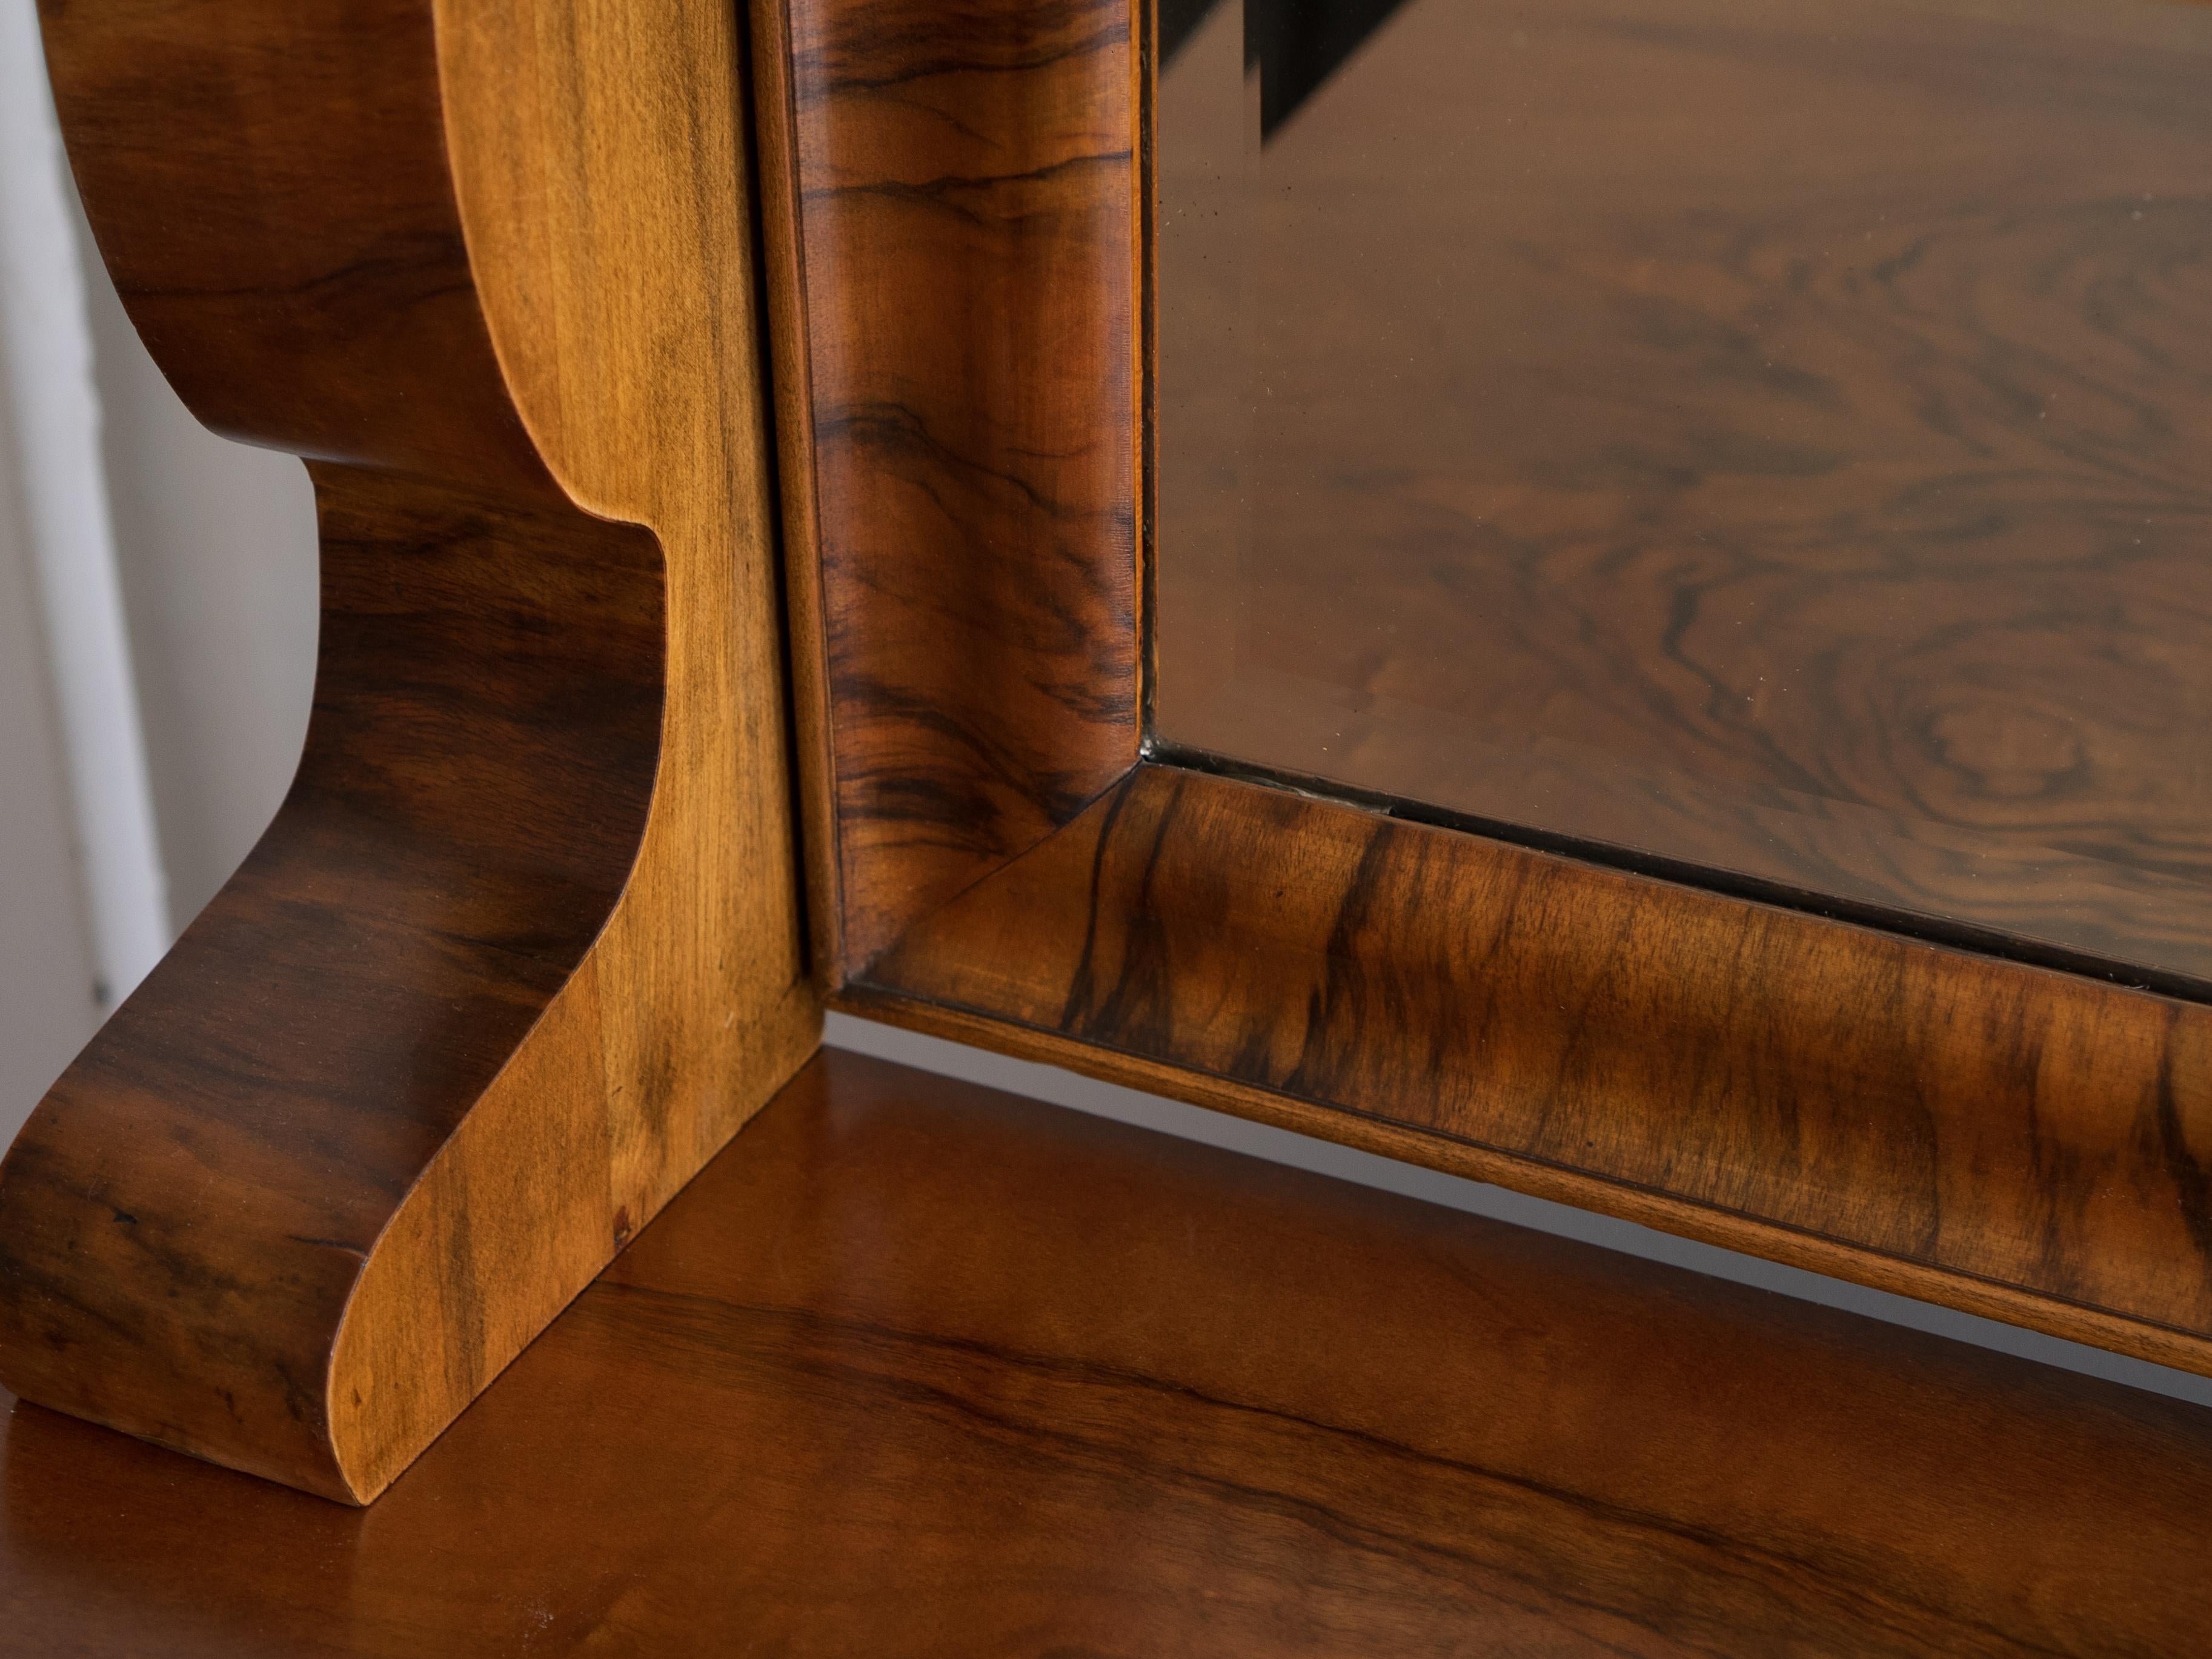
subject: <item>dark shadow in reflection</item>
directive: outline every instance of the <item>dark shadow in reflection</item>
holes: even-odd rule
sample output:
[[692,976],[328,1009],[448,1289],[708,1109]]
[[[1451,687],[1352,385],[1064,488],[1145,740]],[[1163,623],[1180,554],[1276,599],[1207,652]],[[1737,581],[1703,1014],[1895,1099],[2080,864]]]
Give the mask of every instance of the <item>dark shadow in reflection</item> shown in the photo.
[[[1405,0],[1243,0],[1245,64],[1248,70],[1256,64],[1261,70],[1262,143],[1266,142],[1360,47]],[[1170,64],[1214,9],[1219,0],[1158,0],[1158,59],[1164,67]]]

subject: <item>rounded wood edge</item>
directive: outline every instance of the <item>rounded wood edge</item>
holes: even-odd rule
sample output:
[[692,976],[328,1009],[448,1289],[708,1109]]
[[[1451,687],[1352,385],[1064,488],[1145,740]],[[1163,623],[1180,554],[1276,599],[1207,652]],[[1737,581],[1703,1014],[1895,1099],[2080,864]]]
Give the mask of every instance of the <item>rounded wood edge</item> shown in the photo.
[[562,488],[591,512],[648,526],[666,559],[670,611],[662,756],[635,870],[590,958],[423,1176],[370,1257],[333,1346],[330,1383],[334,1447],[356,1501],[371,1501],[811,1056],[819,1043],[820,1009],[800,932],[782,699],[779,598],[764,428],[765,389],[748,236],[740,46],[732,14],[690,0],[643,19],[617,5],[549,0],[528,6],[440,0],[439,71],[460,215],[495,350],[524,423]]
[[816,985],[825,994],[842,979],[844,967],[842,872],[837,849],[836,733],[830,717],[830,650],[817,494],[812,371],[808,338],[797,124],[791,70],[790,15],[786,0],[749,0],[750,57],[762,240],[782,537],[789,681],[793,696],[810,948]]
[[818,1042],[819,1011],[798,917],[799,857],[792,800],[777,517],[770,472],[769,386],[752,233],[743,45],[736,12],[711,0],[678,0],[642,15],[620,0],[436,0],[447,132],[461,214],[494,343],[524,422],[563,488],[589,511],[648,526],[666,556],[670,608],[663,758],[633,884],[597,952],[620,1084],[667,1082],[668,1060],[628,1029],[629,1011],[646,1001],[688,1057],[675,1091],[718,1089],[760,1052],[781,1080],[788,1053]]
[[[179,391],[217,428],[316,458],[324,508],[325,644],[303,780],[253,860],[48,1099],[0,1176],[0,1349],[16,1393],[213,1460],[348,1502],[370,1500],[814,1050],[820,1016],[799,949],[737,110],[734,31],[697,4],[615,41],[616,11],[550,0],[505,13],[413,0],[309,7],[172,0],[123,15],[52,8],[46,24],[74,162],[125,303]],[[434,697],[396,713],[350,696],[393,648],[385,678],[403,682],[437,661],[517,695],[466,755],[440,748],[470,712]],[[544,163],[586,166],[550,217],[458,210],[456,196]],[[501,575],[511,579],[510,658],[477,665],[453,622]],[[651,88],[662,118],[586,130],[589,101]],[[465,47],[504,29],[537,48],[501,64]],[[653,308],[690,279],[701,289],[680,314]],[[354,627],[332,629],[332,604],[352,591]],[[532,121],[504,119],[499,102],[522,94]],[[209,100],[239,112],[234,125],[199,118]],[[726,169],[700,149],[732,134]],[[234,1169],[191,1164],[211,1144]],[[650,269],[658,291],[618,280]]]
[[1671,1234],[2190,1372],[2212,1377],[2212,1343],[2185,1332],[1911,1261],[1566,1168],[1433,1134],[1338,1107],[1317,1104],[1019,1024],[871,988],[847,987],[830,999],[835,1010],[1069,1071],[1455,1176],[1638,1224]]
[[1039,7],[1017,0],[947,8],[927,0],[757,0],[759,37],[781,46],[787,74],[763,64],[767,206],[782,390],[805,397],[811,418],[784,423],[794,511],[794,653],[815,654],[797,673],[822,675],[826,785],[816,811],[831,824],[817,845],[818,900],[836,903],[830,980],[860,976],[922,915],[1061,830],[1140,760],[1143,744],[1138,336],[1136,27],[1127,0]]
[[[350,1496],[329,1438],[328,1343],[390,1212],[603,924],[635,847],[657,737],[662,605],[658,565],[623,537],[584,538],[514,415],[476,302],[444,164],[428,14],[416,0],[296,6],[285,0],[155,0],[132,8],[48,5],[42,15],[58,105],[87,210],[127,308],[173,385],[216,429],[308,457],[318,490],[323,592],[315,708],[295,786],[252,856],[43,1101],[0,1169],[0,1374],[23,1396],[328,1497]],[[601,825],[533,825],[537,847],[511,833],[514,820],[557,805],[531,788],[531,762],[586,770],[608,806]],[[594,640],[580,661],[554,662],[509,625],[516,613],[555,614],[580,604]],[[547,693],[570,678],[602,696],[608,719],[548,720]]]

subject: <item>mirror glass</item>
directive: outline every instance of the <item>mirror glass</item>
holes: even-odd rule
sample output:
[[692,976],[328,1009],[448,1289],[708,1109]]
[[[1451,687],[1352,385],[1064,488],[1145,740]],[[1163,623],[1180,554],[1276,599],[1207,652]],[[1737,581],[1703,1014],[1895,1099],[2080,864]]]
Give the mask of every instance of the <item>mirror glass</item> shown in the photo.
[[1160,0],[1156,49],[1153,397],[1155,733],[1168,754],[1407,803],[1437,818],[1726,887],[2159,982],[2212,982],[2212,6],[2125,0]]

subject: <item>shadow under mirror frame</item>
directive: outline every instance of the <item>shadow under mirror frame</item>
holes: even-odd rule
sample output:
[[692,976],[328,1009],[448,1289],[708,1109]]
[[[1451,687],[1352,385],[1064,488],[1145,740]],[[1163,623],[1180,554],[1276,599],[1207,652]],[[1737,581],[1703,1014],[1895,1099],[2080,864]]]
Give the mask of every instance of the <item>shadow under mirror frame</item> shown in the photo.
[[1149,346],[1149,14],[1121,0],[989,0],[953,10],[910,0],[753,0],[768,282],[816,956],[834,1005],[2197,1372],[2212,1375],[2212,1007],[1395,815],[1368,804],[1165,761],[1146,748],[1145,416]]

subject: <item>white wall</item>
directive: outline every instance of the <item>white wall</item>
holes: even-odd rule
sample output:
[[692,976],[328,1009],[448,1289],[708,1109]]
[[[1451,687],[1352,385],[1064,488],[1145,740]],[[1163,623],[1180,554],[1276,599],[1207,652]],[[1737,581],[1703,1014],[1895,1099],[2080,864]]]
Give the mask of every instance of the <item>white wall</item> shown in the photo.
[[[52,154],[52,125],[35,58],[24,51],[33,0],[0,0],[0,255],[14,243],[43,274],[41,296],[0,283],[0,324],[35,313],[49,337],[0,366],[0,1142],[100,1018],[94,978],[131,982],[145,938],[182,926],[234,867],[273,812],[297,757],[311,690],[316,586],[312,501],[298,461],[213,439],[185,412],[139,344],[95,261],[88,270],[52,202],[70,200]],[[1000,1088],[2037,1358],[2212,1404],[2212,1382],[2087,1349],[1001,1056],[833,1015],[830,1041]],[[65,473],[62,507],[34,513],[26,498]],[[31,410],[40,428],[29,441],[4,420],[9,409]]]
[[86,289],[72,226],[74,210],[45,81],[30,0],[0,0],[0,1129],[9,1129],[115,999],[136,982],[163,950],[169,932],[100,455]]
[[60,148],[31,0],[0,0],[0,1137],[9,1137],[46,1085],[234,868],[280,799],[299,749],[312,683],[316,604],[313,502],[301,463],[213,438],[185,410],[142,347],[90,246]]
[[237,444],[212,435],[186,410],[140,343],[84,232],[83,262],[116,552],[137,681],[172,927],[181,929],[235,869],[276,810],[295,769],[312,695],[318,608],[315,506],[304,465],[295,457]]
[[96,1027],[100,1010],[60,733],[39,611],[40,603],[11,421],[0,401],[0,1136],[9,1135],[27,1108]]

